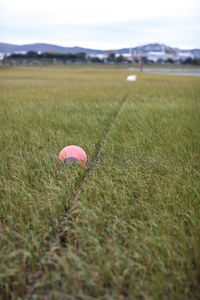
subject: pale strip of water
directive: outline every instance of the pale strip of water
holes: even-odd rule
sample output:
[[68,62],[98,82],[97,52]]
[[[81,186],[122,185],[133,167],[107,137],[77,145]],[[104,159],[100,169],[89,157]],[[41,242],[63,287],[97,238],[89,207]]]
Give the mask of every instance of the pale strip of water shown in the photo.
[[[143,72],[159,74],[179,75],[190,76],[200,76],[200,68],[148,68],[144,67],[143,70]],[[138,68],[129,68],[126,70],[133,71],[140,71],[140,69]]]

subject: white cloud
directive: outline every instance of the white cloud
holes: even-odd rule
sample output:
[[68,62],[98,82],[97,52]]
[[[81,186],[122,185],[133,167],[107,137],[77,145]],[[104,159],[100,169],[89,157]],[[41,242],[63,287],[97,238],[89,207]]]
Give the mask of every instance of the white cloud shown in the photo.
[[165,2],[158,0],[150,0],[152,1],[144,0],[125,0],[121,1],[111,0],[103,0],[99,1],[91,0],[81,0],[77,1],[61,0],[54,1],[40,0],[29,1],[25,0],[1,0],[0,9],[3,20],[9,19],[13,22],[22,20],[22,19],[28,22],[28,20],[37,22],[38,18],[40,22],[51,22],[59,24],[98,24],[136,20],[152,17],[181,16],[183,17],[189,13],[193,9],[192,6],[197,7],[197,0],[169,0]]
[[87,47],[102,48],[109,48],[126,47],[131,43],[134,45],[151,42],[162,42],[170,44],[199,45],[200,43],[199,31],[200,23],[200,0],[167,0],[166,2],[159,0],[124,0],[120,2],[115,0],[103,0],[99,1],[91,0],[79,0],[75,1],[63,0],[52,1],[42,0],[27,1],[23,0],[0,0],[0,24],[1,38],[4,41],[23,41],[28,43],[32,41],[39,42],[44,42],[48,41],[63,45],[79,45]]

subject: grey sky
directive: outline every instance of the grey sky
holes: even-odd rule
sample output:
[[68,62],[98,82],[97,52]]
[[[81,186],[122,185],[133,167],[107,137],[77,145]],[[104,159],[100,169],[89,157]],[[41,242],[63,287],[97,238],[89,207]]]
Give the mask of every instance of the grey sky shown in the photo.
[[37,0],[33,1],[17,0],[1,0],[0,5],[0,42],[22,43],[43,42],[53,43],[66,46],[79,46],[105,49],[134,46],[154,42],[164,43],[171,46],[176,46],[184,48],[196,48],[200,47],[200,1],[196,0],[169,0],[165,2],[160,0],[144,1],[125,0],[118,4],[113,0],[108,1],[104,0],[100,1],[89,0],[79,1],[58,0],[53,2]]

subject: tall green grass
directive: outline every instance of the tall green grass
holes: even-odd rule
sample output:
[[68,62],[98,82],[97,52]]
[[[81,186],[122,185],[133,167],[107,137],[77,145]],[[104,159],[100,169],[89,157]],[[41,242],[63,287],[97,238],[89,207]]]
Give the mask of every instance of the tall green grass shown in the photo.
[[[199,193],[200,108],[200,80],[196,78],[143,74],[138,74],[138,80],[134,83],[126,83],[127,71],[102,68],[13,68],[0,70],[1,86],[1,192],[1,242],[0,287],[3,296],[8,298],[27,297],[34,299],[91,299],[156,298],[186,299],[197,298],[199,290],[200,249],[199,244]],[[73,168],[58,161],[58,153],[65,145],[76,144],[84,148],[88,155],[88,166],[94,160],[101,142],[114,116],[119,109],[123,98],[128,93],[128,99],[110,134],[99,161],[92,172],[78,200],[68,215],[68,223],[63,229],[64,243],[54,239],[56,227],[70,205],[79,186],[88,170],[78,166]],[[55,247],[49,252],[49,244],[53,242]]]

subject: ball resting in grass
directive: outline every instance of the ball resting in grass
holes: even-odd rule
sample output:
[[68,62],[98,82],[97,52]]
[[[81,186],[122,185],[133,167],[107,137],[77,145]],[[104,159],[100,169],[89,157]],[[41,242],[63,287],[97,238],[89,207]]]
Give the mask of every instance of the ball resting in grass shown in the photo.
[[67,147],[63,148],[59,154],[59,159],[64,162],[80,162],[78,163],[82,166],[86,165],[87,160],[87,156],[85,152],[82,148],[79,147],[74,145],[69,145],[71,146],[65,146]]
[[136,75],[129,75],[126,80],[129,81],[136,81]]

